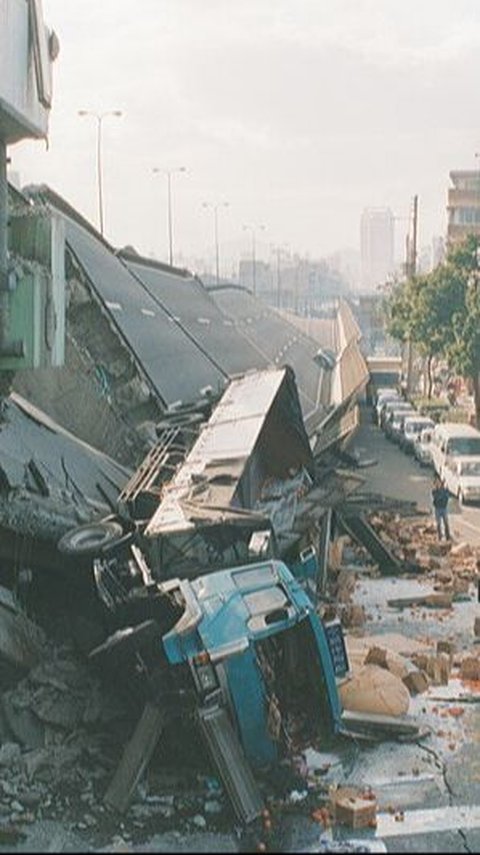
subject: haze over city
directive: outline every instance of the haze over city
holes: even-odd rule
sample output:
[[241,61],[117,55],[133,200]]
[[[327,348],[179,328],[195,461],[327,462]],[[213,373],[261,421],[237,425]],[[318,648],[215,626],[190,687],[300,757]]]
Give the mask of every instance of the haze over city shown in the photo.
[[[250,245],[243,224],[266,224],[259,254],[272,244],[288,243],[290,250],[319,258],[346,247],[359,248],[360,216],[366,206],[389,206],[397,218],[407,217],[414,193],[419,195],[421,243],[445,232],[449,170],[476,168],[475,152],[480,149],[477,114],[480,72],[480,22],[476,0],[424,0],[421,4],[408,0],[298,0],[245,0],[240,4],[219,0],[147,0],[134,4],[125,0],[43,1],[45,19],[59,35],[61,51],[54,68],[54,108],[51,115],[48,151],[41,142],[23,142],[11,148],[11,169],[19,173],[22,184],[46,182],[97,225],[94,119],[78,116],[78,110],[122,110],[122,118],[109,118],[104,125],[105,235],[114,245],[132,244],[142,253],[168,258],[165,176],[152,174],[152,168],[186,167],[189,172],[174,177],[175,240],[178,254],[186,259],[211,254],[213,243],[212,216],[201,203],[229,201],[220,219],[224,266],[228,267]],[[402,254],[406,222],[398,219],[396,255]]]

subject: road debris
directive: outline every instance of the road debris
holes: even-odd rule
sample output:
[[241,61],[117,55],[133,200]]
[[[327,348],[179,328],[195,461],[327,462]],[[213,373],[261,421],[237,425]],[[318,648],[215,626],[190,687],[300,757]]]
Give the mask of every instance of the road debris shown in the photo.
[[377,802],[375,794],[368,790],[363,790],[359,788],[351,788],[341,787],[332,793],[331,798],[331,804],[332,812],[335,822],[348,826],[353,829],[364,828],[376,828]]

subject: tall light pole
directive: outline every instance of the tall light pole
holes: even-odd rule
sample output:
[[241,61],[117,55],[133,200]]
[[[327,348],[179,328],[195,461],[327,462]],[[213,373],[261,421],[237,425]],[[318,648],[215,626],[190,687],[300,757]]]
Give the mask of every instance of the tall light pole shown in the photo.
[[155,167],[151,170],[155,174],[161,173],[166,176],[167,180],[168,229],[169,245],[169,263],[171,267],[173,264],[173,226],[172,203],[172,186],[171,182],[172,176],[177,173],[186,173],[186,167],[182,166],[170,169],[162,169]]
[[281,308],[281,259],[282,255],[288,253],[288,246],[285,244],[277,246],[271,244],[271,250],[275,253],[276,259],[276,298],[277,308]]
[[229,206],[229,203],[225,201],[220,203],[213,204],[205,202],[201,203],[203,208],[212,210],[214,214],[214,232],[215,246],[216,268],[216,283],[218,286],[220,277],[219,273],[220,265],[219,245],[218,226],[218,212],[219,208],[225,208]]
[[100,232],[103,237],[104,231],[103,193],[102,155],[102,124],[104,119],[111,116],[118,117],[123,116],[122,111],[118,110],[109,111],[102,113],[86,110],[79,110],[78,115],[82,117],[90,116],[96,119],[97,123],[97,177],[98,199],[99,221]]
[[253,225],[243,225],[243,231],[250,231],[252,240],[252,291],[254,296],[256,296],[256,230],[265,230],[265,225],[251,226]]

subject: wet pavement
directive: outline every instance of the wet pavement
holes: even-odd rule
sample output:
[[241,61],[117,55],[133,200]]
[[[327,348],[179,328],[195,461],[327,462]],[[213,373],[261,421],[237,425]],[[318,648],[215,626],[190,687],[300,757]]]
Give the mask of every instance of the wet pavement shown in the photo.
[[[450,680],[449,686],[431,686],[426,693],[411,699],[410,712],[431,729],[429,737],[413,745],[383,744],[361,752],[349,779],[356,782],[360,780],[374,788],[384,804],[391,798],[391,807],[406,811],[400,824],[391,813],[379,814],[376,834],[384,839],[388,851],[409,852],[480,851],[480,703],[463,704],[463,714],[456,718],[447,713],[459,696],[465,694],[465,686],[458,680]],[[394,609],[387,606],[387,599],[421,595],[433,591],[430,580],[408,578],[380,579],[360,578],[353,600],[364,605],[367,613],[366,631],[383,634],[395,632],[433,644],[439,637],[455,641],[457,649],[472,650],[472,623],[480,614],[475,585],[470,586],[469,599],[454,603],[452,610],[442,612],[426,609]],[[366,422],[355,439],[355,449],[367,458],[374,451],[379,462],[377,466],[362,471],[368,489],[398,498],[418,501],[420,509],[429,510],[431,471],[419,467],[417,463],[384,438],[380,430]],[[460,509],[456,500],[451,501],[451,517],[455,540],[462,539],[476,546],[476,524],[480,522],[480,508]]]

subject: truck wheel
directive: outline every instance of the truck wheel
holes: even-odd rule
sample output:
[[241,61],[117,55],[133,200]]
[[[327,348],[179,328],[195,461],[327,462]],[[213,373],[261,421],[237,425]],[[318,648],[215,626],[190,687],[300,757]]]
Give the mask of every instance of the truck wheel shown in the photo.
[[114,520],[107,520],[96,523],[83,525],[68,532],[62,537],[58,543],[58,549],[61,553],[73,556],[85,556],[94,555],[104,551],[106,547],[112,547],[123,535],[123,528],[121,524]]

